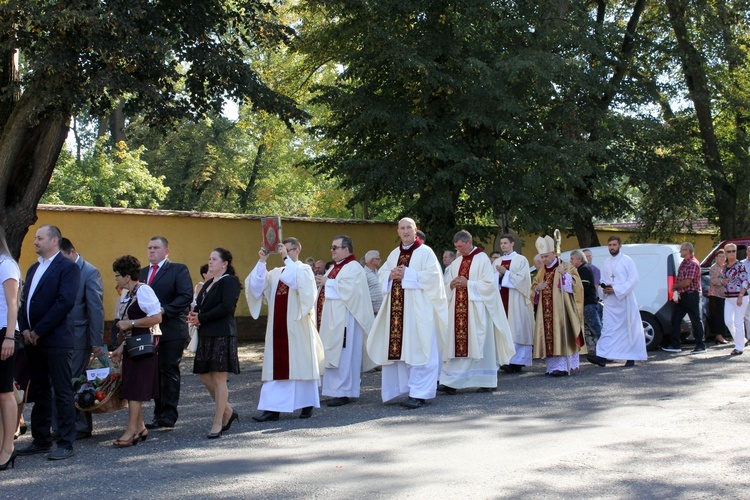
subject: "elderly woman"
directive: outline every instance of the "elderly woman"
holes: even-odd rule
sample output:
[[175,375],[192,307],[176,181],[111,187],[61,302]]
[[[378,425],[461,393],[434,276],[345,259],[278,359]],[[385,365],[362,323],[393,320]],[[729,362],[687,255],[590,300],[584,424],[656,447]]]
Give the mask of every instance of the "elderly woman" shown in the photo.
[[189,324],[198,327],[198,345],[194,362],[193,373],[199,374],[202,382],[215,402],[215,412],[211,429],[207,436],[210,439],[218,438],[229,429],[233,421],[238,419],[238,414],[228,405],[227,372],[239,374],[240,370],[237,349],[237,330],[234,315],[238,298],[242,287],[232,265],[232,255],[227,249],[217,248],[210,253],[208,265],[208,278],[197,297],[195,307],[188,320]]
[[709,312],[708,317],[710,330],[715,336],[715,344],[728,344],[723,335],[726,329],[724,322],[724,314],[725,290],[722,278],[726,262],[726,255],[724,249],[717,250],[715,263],[710,267],[709,274],[710,285],[708,293],[708,300]]
[[735,348],[730,355],[741,355],[744,350],[745,339],[744,328],[744,318],[748,305],[747,292],[749,284],[747,271],[743,263],[737,259],[737,248],[735,244],[729,242],[724,248],[726,255],[726,265],[722,275],[722,281],[725,288],[725,297],[724,320],[727,327],[735,342]]
[[[124,335],[122,344],[111,354],[114,360],[122,359],[122,382],[120,398],[128,400],[129,419],[122,436],[113,442],[114,447],[126,447],[137,444],[139,440],[144,440],[149,436],[142,417],[142,402],[158,398],[159,394],[158,375],[158,360],[156,355],[133,359],[127,353],[123,354],[126,338],[151,333],[151,328],[162,321],[161,306],[153,290],[147,285],[139,282],[141,263],[133,256],[128,255],[118,258],[113,264],[116,283],[128,293],[122,297],[125,303],[123,317],[117,323],[118,328]],[[154,347],[158,349],[158,337],[154,337]]]
[[6,241],[4,229],[0,225],[0,281],[2,285],[0,289],[0,319],[1,335],[0,346],[0,445],[0,470],[6,470],[9,466],[14,467],[17,453],[14,448],[14,438],[17,422],[17,405],[13,394],[15,347],[15,333],[18,329],[17,319],[18,307],[18,291],[21,274],[18,265],[12,257]]

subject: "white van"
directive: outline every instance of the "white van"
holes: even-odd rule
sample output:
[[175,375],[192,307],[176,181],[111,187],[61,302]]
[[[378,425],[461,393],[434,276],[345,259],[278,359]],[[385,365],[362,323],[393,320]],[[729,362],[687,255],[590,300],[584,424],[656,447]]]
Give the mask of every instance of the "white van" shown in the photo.
[[[639,284],[634,291],[643,323],[646,345],[649,350],[660,349],[664,335],[668,339],[671,335],[671,316],[674,306],[671,289],[676,279],[677,271],[682,260],[679,251],[681,245],[657,244],[623,244],[620,251],[633,259],[639,274]],[[610,254],[607,246],[589,247],[592,253],[593,264],[601,270]],[[571,250],[561,254],[563,261],[569,262]],[[608,278],[602,275],[601,280],[606,283]]]

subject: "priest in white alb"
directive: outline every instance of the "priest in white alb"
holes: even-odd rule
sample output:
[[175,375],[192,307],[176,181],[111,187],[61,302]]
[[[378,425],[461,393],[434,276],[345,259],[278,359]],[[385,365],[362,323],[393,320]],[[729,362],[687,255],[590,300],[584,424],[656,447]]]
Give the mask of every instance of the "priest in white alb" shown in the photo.
[[478,388],[477,392],[491,392],[497,388],[497,374],[499,366],[507,363],[515,353],[510,328],[497,287],[496,274],[487,255],[473,244],[472,234],[462,229],[452,238],[457,252],[457,257],[448,268],[448,284],[449,315],[446,341],[443,347],[443,362],[440,378],[441,385],[438,389],[454,395],[457,389]]
[[325,349],[325,368],[323,376],[322,395],[331,397],[327,403],[330,408],[349,404],[351,398],[359,398],[360,390],[364,340],[372,325],[374,317],[367,277],[363,268],[353,254],[353,243],[350,237],[342,235],[334,238],[331,247],[332,260],[336,264],[322,276],[314,277],[320,289],[316,304],[316,308],[319,319],[319,333]]
[[533,301],[531,297],[531,284],[530,269],[528,261],[525,257],[515,252],[514,248],[515,240],[511,234],[503,234],[500,239],[500,246],[503,253],[502,257],[495,260],[494,266],[499,276],[500,294],[510,327],[514,344],[515,354],[508,363],[500,367],[508,374],[521,373],[523,366],[532,366],[532,361],[534,326],[534,320]]
[[398,231],[402,244],[391,252],[378,274],[384,299],[367,340],[367,352],[374,363],[382,365],[382,400],[388,401],[403,395],[409,395],[402,405],[410,409],[422,407],[427,399],[435,398],[440,365],[438,346],[438,336],[443,340],[448,319],[447,303],[443,280],[443,273],[434,252],[416,237],[417,225],[410,217],[399,220]]
[[301,245],[296,238],[285,238],[277,249],[283,260],[284,266],[267,271],[266,264],[269,254],[263,247],[259,252],[260,260],[245,280],[245,292],[251,316],[257,320],[263,302],[268,303],[268,312],[262,372],[262,386],[258,408],[263,414],[252,419],[261,422],[278,420],[281,412],[291,412],[301,408],[300,418],[309,418],[314,408],[320,407],[318,389],[323,358],[323,347],[315,325],[315,281],[310,266],[299,261]]
[[635,264],[631,258],[621,252],[621,239],[617,236],[611,236],[608,240],[608,248],[611,256],[605,260],[601,273],[601,283],[606,285],[603,289],[604,298],[603,305],[603,320],[601,337],[597,343],[596,354],[587,356],[588,361],[604,367],[608,360],[626,360],[626,367],[633,367],[636,360],[642,361],[648,359],[644,333],[638,305],[634,292],[639,283],[639,277]]

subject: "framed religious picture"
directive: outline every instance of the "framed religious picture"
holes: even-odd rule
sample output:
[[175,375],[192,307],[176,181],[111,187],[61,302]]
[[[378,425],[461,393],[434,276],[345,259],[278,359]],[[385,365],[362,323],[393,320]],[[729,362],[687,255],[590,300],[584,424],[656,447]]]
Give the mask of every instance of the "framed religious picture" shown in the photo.
[[276,216],[261,218],[263,248],[268,252],[273,254],[278,253],[276,249],[278,245],[282,240],[282,227],[280,217]]

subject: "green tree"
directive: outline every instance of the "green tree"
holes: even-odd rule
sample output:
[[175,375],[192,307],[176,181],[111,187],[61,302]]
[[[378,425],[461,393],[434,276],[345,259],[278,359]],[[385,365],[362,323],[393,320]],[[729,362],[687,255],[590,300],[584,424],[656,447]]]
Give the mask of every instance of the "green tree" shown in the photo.
[[326,25],[302,26],[302,49],[312,61],[334,61],[342,67],[336,82],[321,86],[313,102],[331,112],[314,130],[325,142],[327,149],[312,161],[323,172],[338,176],[356,194],[351,203],[365,203],[385,197],[396,199],[406,214],[415,216],[436,241],[447,244],[457,227],[466,227],[482,236],[483,227],[494,220],[519,230],[546,231],[555,227],[572,227],[582,245],[597,244],[593,219],[625,216],[634,213],[633,199],[622,194],[636,188],[654,164],[674,164],[675,156],[653,154],[666,135],[652,117],[632,112],[645,104],[643,85],[632,76],[633,61],[640,55],[637,32],[646,2],[589,4],[555,0],[529,3],[476,0],[454,3],[431,1],[390,2],[309,0],[304,5],[324,12],[332,21]]
[[107,137],[99,139],[95,148],[86,154],[81,161],[76,160],[67,149],[63,150],[46,191],[41,201],[45,203],[91,206],[144,208],[158,209],[170,189],[163,185],[164,177],[155,177],[150,174],[146,164],[141,158],[144,151],[143,147],[130,152],[124,142],[117,142],[112,151],[108,151],[105,145]]
[[268,88],[244,57],[249,47],[279,45],[291,32],[274,18],[273,4],[260,0],[223,0],[138,2],[131,0],[104,2],[69,0],[53,3],[37,0],[6,0],[0,4],[0,220],[5,227],[13,253],[19,255],[22,238],[36,218],[35,207],[46,188],[68,132],[70,116],[88,108],[94,116],[104,116],[122,100],[126,116],[143,115],[148,124],[165,125],[186,117],[197,118],[213,112],[218,114],[225,99],[247,100],[256,107],[277,115],[289,123],[306,118],[292,100]]

